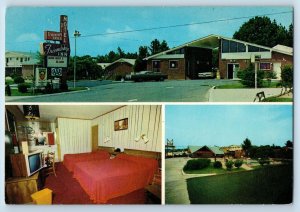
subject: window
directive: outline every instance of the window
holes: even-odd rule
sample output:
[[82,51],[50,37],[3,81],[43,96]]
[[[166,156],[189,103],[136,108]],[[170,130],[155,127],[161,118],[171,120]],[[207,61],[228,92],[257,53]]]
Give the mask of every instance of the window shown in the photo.
[[8,63],[9,59],[10,58],[6,58],[6,63]]
[[23,58],[20,58],[20,62],[23,62]]
[[248,47],[248,52],[259,52],[259,47],[254,46],[250,45]]
[[30,60],[29,56],[28,58],[28,62]]
[[227,40],[222,39],[222,53],[228,53],[229,51],[229,41]]
[[154,71],[159,71],[160,67],[160,61],[156,60],[153,60],[152,63],[152,67]]
[[246,52],[246,48],[245,44],[239,43],[238,44],[238,52]]
[[17,60],[19,60],[18,56],[16,59]]
[[268,49],[260,48],[259,51],[262,52],[268,52],[269,50]]
[[271,70],[271,63],[267,62],[263,62],[265,63],[260,63],[260,67],[259,65],[260,69],[261,70]]
[[230,41],[230,52],[237,52],[237,47],[238,43],[233,41]]
[[169,69],[177,69],[178,67],[178,61],[176,60],[170,60],[169,63]]

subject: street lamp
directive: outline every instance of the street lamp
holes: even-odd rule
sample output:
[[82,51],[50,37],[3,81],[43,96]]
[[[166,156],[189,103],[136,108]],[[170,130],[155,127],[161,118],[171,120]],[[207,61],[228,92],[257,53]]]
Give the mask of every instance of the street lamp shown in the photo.
[[80,36],[81,35],[79,31],[75,30],[74,34],[75,40],[75,50],[74,65],[74,90],[75,88],[76,74],[76,38]]

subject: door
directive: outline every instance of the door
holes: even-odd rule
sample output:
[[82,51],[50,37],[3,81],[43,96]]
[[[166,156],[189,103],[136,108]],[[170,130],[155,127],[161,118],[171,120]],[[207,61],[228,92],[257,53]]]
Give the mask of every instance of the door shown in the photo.
[[237,74],[239,70],[239,64],[236,64],[230,63],[228,64],[227,65],[227,79],[233,79],[237,78]]
[[281,79],[281,63],[273,63],[273,70],[276,74],[276,78],[278,79]]
[[96,151],[98,147],[98,125],[94,125],[96,126],[92,126],[92,151]]

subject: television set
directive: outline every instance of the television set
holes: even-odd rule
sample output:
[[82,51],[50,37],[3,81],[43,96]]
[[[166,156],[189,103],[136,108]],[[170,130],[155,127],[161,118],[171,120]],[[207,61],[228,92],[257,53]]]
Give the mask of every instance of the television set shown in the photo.
[[25,155],[26,166],[27,170],[27,176],[30,176],[37,172],[41,169],[43,168],[43,153],[40,151],[36,152],[29,153],[28,155]]

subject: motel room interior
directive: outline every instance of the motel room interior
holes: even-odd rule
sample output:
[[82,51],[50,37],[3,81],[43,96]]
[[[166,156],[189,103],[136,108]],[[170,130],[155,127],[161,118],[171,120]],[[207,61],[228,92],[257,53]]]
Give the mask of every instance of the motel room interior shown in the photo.
[[157,105],[5,105],[5,200],[7,204],[161,204],[161,155],[162,141],[161,106]]

